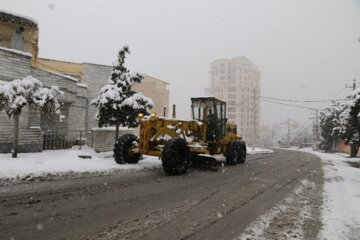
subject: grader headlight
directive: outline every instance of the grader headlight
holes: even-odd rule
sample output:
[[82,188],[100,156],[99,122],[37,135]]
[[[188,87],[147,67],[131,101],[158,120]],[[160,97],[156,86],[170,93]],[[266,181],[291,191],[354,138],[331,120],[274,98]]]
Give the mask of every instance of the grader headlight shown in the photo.
[[137,122],[141,122],[140,121],[144,116],[144,114],[142,113],[138,113],[137,118],[136,117]]

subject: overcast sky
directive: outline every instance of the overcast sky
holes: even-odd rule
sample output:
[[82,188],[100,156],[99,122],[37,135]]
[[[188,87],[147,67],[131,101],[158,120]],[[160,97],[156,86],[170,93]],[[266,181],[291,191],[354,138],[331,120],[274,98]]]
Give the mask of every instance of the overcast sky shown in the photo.
[[[195,0],[108,0],[104,1],[96,0],[63,0],[59,1],[27,0],[0,0],[0,9],[28,16],[38,21],[40,30],[39,43],[39,57],[78,62],[87,62],[111,65],[116,58],[118,50],[125,45],[129,45],[132,53],[128,59],[128,67],[132,70],[137,70],[170,83],[170,103],[177,105],[179,118],[190,118],[190,97],[204,95],[204,89],[209,85],[209,63],[219,58],[232,58],[240,56],[248,56],[262,72],[261,85],[261,95],[274,98],[304,100],[342,99],[350,90],[345,88],[345,84],[352,84],[352,79],[356,78],[360,83],[360,0]],[[306,122],[311,115],[311,111],[262,102],[261,107],[261,123],[268,124],[284,121],[288,118],[294,119],[301,123]],[[322,108],[325,104],[312,104],[296,103],[297,105]]]

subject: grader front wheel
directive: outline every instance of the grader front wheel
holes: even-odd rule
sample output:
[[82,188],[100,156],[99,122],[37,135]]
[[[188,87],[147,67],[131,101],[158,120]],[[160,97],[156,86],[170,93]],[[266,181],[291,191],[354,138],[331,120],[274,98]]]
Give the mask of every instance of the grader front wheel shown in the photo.
[[244,163],[245,163],[247,151],[246,148],[246,146],[245,142],[244,142],[240,141],[242,142],[238,142],[238,156],[237,163],[243,164]]
[[119,137],[117,142],[114,146],[114,155],[116,163],[120,164],[131,163],[136,163],[140,160],[141,154],[131,152],[131,148],[133,147],[133,143],[138,141],[136,136],[131,134],[127,134]]
[[226,163],[229,165],[233,165],[237,164],[238,160],[239,151],[238,150],[238,144],[234,141],[228,143],[226,151]]
[[190,152],[185,140],[181,139],[182,138],[179,138],[175,139],[170,139],[166,144],[163,149],[161,157],[162,161],[162,164],[163,168],[167,174],[172,175],[177,175],[182,174],[186,172],[190,164]]

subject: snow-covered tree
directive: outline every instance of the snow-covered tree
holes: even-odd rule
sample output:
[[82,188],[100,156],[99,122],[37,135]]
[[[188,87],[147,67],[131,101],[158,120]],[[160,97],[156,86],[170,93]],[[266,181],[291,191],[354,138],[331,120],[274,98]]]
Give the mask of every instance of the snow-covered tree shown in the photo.
[[342,112],[346,109],[346,105],[342,105],[341,103],[337,102],[332,102],[330,106],[325,108],[324,110],[320,112],[320,121],[321,135],[323,139],[324,143],[325,150],[333,152],[335,149],[336,143],[340,138],[340,116]]
[[60,114],[60,104],[58,100],[58,97],[63,95],[63,92],[59,90],[58,86],[53,86],[49,89],[50,88],[44,88],[39,80],[31,76],[26,76],[28,77],[7,82],[8,81],[0,81],[0,111],[5,111],[9,118],[13,117],[14,123],[13,153],[13,158],[17,157],[18,147],[19,121],[19,116],[23,108],[23,107],[32,105],[39,108],[43,112],[52,112]]
[[117,139],[119,135],[119,126],[134,127],[138,126],[136,119],[139,113],[146,115],[149,115],[149,110],[153,107],[153,103],[151,99],[146,97],[140,92],[136,92],[131,89],[134,83],[141,83],[143,76],[139,73],[135,72],[131,72],[124,66],[126,55],[130,53],[129,49],[126,45],[122,50],[119,51],[118,56],[117,63],[114,64],[108,84],[101,88],[98,97],[92,101],[92,104],[96,106],[98,110],[96,117],[99,127],[106,126],[116,126],[115,138]]
[[339,131],[341,138],[345,140],[345,144],[351,144],[351,157],[356,157],[360,144],[360,118],[359,120],[360,114],[360,89],[356,89],[352,94],[350,100],[343,105],[343,110],[340,116],[340,120],[339,127],[335,127],[334,130]]

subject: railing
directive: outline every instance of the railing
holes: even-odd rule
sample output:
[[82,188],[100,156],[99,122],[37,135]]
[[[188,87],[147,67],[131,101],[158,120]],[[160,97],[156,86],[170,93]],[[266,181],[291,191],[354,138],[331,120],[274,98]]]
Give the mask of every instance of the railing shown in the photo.
[[91,144],[91,141],[87,138],[91,137],[91,132],[87,131],[70,130],[64,131],[59,131],[47,130],[42,132],[43,134],[43,150],[54,150],[77,149],[90,148]]

